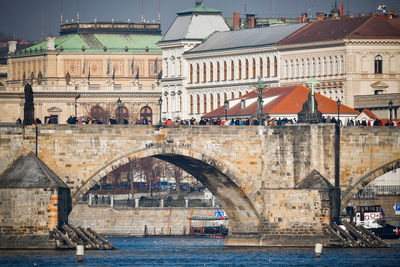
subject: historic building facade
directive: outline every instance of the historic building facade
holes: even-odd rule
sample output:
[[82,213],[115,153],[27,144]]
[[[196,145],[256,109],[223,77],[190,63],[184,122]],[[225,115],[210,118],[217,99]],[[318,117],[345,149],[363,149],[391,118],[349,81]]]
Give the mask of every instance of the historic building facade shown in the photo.
[[35,116],[45,122],[54,122],[65,123],[70,116],[87,117],[102,123],[108,123],[109,119],[121,115],[120,120],[127,118],[130,123],[143,118],[150,122],[158,121],[159,113],[158,102],[161,93],[159,77],[161,70],[161,51],[155,44],[161,40],[160,24],[136,23],[104,23],[96,22],[90,23],[73,23],[61,25],[60,37],[49,37],[46,41],[17,52],[14,41],[9,43],[8,72],[7,84],[0,91],[0,122],[9,122],[23,117],[24,89],[24,84],[29,83],[33,87],[35,108]]
[[345,104],[356,108],[354,100],[357,95],[374,95],[400,93],[400,34],[399,19],[391,19],[385,16],[368,16],[370,17],[344,18],[336,20],[328,20],[313,22],[281,41],[276,46],[280,55],[281,84],[286,85],[304,83],[312,78],[319,82],[316,85],[316,91],[332,99],[339,99]]

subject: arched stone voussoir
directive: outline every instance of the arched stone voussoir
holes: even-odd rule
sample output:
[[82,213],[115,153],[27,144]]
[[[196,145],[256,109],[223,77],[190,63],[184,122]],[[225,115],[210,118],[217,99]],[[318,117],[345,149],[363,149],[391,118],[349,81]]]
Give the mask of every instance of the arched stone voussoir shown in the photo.
[[357,178],[353,183],[344,193],[342,193],[341,201],[341,205],[342,209],[344,209],[350,201],[357,193],[358,192],[368,184],[377,178],[383,175],[396,169],[400,168],[400,158],[399,158],[385,164]]

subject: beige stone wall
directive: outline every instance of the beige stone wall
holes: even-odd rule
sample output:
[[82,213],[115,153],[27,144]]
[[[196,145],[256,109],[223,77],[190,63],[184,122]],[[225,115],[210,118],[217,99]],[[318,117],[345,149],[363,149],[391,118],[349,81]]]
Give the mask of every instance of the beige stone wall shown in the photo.
[[276,235],[281,234],[306,235],[323,234],[323,226],[330,223],[330,209],[322,209],[322,203],[321,194],[316,190],[293,190],[269,190],[265,191],[264,197],[267,222],[263,233]]
[[[69,222],[75,225],[79,225],[85,227],[90,227],[96,231],[103,234],[143,236],[146,225],[149,235],[155,235],[165,234],[178,235],[189,234],[190,224],[190,220],[187,218],[191,216],[191,208],[125,208],[127,209],[117,208],[101,207],[89,206],[85,204],[76,204],[69,217]],[[193,208],[193,216],[206,217],[215,217],[214,213],[217,209],[205,208]],[[196,221],[191,224],[194,226],[200,226],[204,223]]]
[[1,235],[12,236],[16,235],[21,236],[48,235],[50,230],[57,226],[58,220],[58,211],[57,207],[58,203],[58,194],[56,190],[30,189],[0,189],[0,231]]

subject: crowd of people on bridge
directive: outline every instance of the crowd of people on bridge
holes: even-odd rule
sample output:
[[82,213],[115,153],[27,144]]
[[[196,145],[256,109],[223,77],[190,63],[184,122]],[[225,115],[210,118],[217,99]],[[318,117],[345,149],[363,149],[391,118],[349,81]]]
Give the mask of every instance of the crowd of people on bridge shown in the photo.
[[[167,119],[163,124],[167,126],[172,125],[205,125],[238,126],[242,125],[247,126],[282,126],[298,123],[295,118],[290,119],[286,118],[273,118],[260,120],[257,118],[238,118],[225,120],[220,118],[213,119],[203,118],[199,121],[192,117],[191,119],[179,120],[172,121],[171,119]],[[369,120],[361,120],[345,119],[345,124],[341,118],[340,123],[341,126],[400,126],[400,120],[381,120],[377,119],[373,121]],[[80,117],[76,117],[70,116],[67,121],[68,124],[123,124],[127,125],[130,124],[128,118],[123,118],[119,123],[115,117],[111,117],[108,123],[104,123],[101,121],[84,116]],[[322,123],[337,123],[336,117],[323,117]],[[131,124],[141,125],[153,124],[145,119],[138,119]],[[42,123],[40,119],[36,117],[35,124],[40,124]],[[23,123],[19,117],[16,122],[18,124]]]

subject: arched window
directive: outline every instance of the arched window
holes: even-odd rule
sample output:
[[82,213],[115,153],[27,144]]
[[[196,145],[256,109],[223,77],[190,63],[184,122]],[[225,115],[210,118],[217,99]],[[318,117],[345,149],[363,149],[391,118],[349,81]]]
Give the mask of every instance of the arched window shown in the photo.
[[231,80],[234,80],[234,62],[235,61],[231,60]]
[[383,59],[382,56],[378,55],[375,57],[374,66],[374,70],[375,74],[379,74],[383,73],[382,64]]
[[245,64],[246,71],[245,69],[246,73],[245,78],[248,79],[249,77],[249,62],[247,58],[245,63],[246,65]]
[[309,77],[310,75],[310,61],[308,57],[307,59],[306,76]]
[[[289,72],[288,74],[289,70],[288,62],[286,59],[285,62],[284,69],[285,67],[284,71],[285,77],[283,77],[287,79],[289,76]],[[267,75],[270,75],[268,73],[267,71]]]
[[238,79],[242,79],[242,63],[240,59],[238,62],[239,71],[238,74]]
[[228,94],[224,93],[224,103],[227,99],[227,95]]
[[242,92],[240,90],[239,92],[239,97],[243,96],[242,95]]
[[263,60],[264,59],[260,58],[260,72],[259,73],[260,77],[264,77],[263,72]]
[[267,77],[270,77],[270,59],[268,56],[267,60],[267,64],[266,62],[267,68]]
[[214,63],[210,62],[210,81],[213,81],[213,64]]
[[319,76],[323,75],[322,74],[322,71],[321,60],[322,59],[318,58],[318,67],[316,75]]
[[340,56],[340,74],[343,74],[344,72],[344,60],[343,56]]
[[234,93],[235,92],[231,92],[231,99],[234,99],[235,98]]
[[323,75],[327,75],[327,61],[326,57],[324,57],[323,66]]
[[221,63],[217,62],[217,81],[220,81],[220,64]]
[[301,59],[301,77],[305,77],[305,66],[304,59]]
[[203,106],[204,104],[203,109],[203,113],[207,113],[207,97],[204,93],[203,100]]
[[332,74],[337,75],[338,75],[338,60],[337,56],[335,56],[334,61],[334,73]]
[[295,72],[295,76],[296,78],[299,77],[299,63],[298,59],[296,59]]
[[220,99],[221,101],[220,96],[220,95],[218,92],[217,97],[217,107],[221,106]]
[[169,63],[167,59],[166,61],[166,65],[165,63],[166,67],[166,76],[169,77],[170,76],[169,73]]
[[200,97],[201,96],[197,95],[197,113],[200,113]]
[[206,79],[206,74],[207,70],[206,67],[206,63],[203,63],[203,82],[204,82],[208,81]]
[[179,74],[181,77],[182,73],[182,63],[183,62],[179,61]]
[[316,70],[316,62],[314,57],[312,60],[312,68],[311,73],[312,71],[311,76],[313,76],[313,77],[317,75]]
[[274,72],[273,77],[277,77],[277,73],[278,67],[277,57],[275,55],[274,57]]
[[328,73],[328,75],[332,75],[333,73],[333,67],[332,69],[333,63],[331,55],[329,58]]
[[140,111],[140,120],[142,123],[144,119],[147,123],[148,124],[152,124],[152,109],[148,106],[143,107]]
[[194,65],[190,64],[190,78],[189,83],[193,83],[193,66]]
[[291,60],[290,63],[290,78],[293,78],[294,76],[294,67],[293,60]]
[[182,111],[182,97],[179,97],[179,111]]
[[228,80],[227,79],[227,64],[225,60],[224,62],[224,81]]
[[96,120],[96,121],[104,123],[104,122],[108,122],[109,118],[109,117],[106,113],[103,108],[97,105],[91,109],[90,113],[90,117],[92,120]]
[[214,109],[214,103],[213,94],[211,94],[210,97],[210,111],[213,111]]
[[197,62],[196,76],[196,83],[199,83],[200,79],[200,67],[198,63]]
[[190,95],[190,114],[193,114],[193,97],[194,96]]
[[252,71],[252,77],[253,79],[256,78],[256,61],[253,57],[253,61],[252,64],[253,62]]

